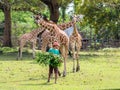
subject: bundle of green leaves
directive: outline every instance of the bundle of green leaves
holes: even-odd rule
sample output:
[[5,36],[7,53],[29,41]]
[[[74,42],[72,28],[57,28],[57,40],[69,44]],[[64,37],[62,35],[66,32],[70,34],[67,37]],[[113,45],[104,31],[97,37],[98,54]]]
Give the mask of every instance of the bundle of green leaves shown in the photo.
[[47,66],[47,65],[51,65],[53,67],[57,67],[61,66],[63,58],[62,60],[62,57],[58,56],[60,55],[55,55],[51,53],[45,52],[38,52],[36,55],[36,59],[37,63]]

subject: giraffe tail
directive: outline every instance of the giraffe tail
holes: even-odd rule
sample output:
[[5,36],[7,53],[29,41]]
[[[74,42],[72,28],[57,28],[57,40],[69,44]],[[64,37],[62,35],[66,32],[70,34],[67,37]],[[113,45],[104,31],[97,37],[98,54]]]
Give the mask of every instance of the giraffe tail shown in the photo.
[[71,49],[68,50],[68,54],[71,58],[72,56],[72,52],[69,50]]

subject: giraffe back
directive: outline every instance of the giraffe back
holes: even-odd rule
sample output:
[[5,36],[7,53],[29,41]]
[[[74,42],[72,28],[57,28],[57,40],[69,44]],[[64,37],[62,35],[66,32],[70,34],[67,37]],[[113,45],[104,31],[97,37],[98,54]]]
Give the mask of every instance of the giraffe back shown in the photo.
[[37,35],[43,31],[45,29],[41,28],[40,28],[33,30],[30,32],[24,34],[19,38],[18,43],[20,45],[24,46],[26,42],[30,42],[35,43],[37,40]]

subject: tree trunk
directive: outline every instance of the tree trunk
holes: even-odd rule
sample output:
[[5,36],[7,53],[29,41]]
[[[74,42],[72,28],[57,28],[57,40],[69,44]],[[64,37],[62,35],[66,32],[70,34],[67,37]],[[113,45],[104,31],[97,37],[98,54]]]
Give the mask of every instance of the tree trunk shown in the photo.
[[50,12],[50,20],[54,21],[53,22],[57,23],[59,18],[59,5],[57,1],[58,0],[53,0],[50,2],[52,3],[48,5]]
[[50,9],[50,20],[51,20],[56,23],[58,22],[59,16],[58,11],[57,13],[53,13],[52,9],[51,11]]
[[40,0],[47,5],[50,11],[50,20],[51,20],[56,23],[58,22],[59,16],[59,5],[58,0]]
[[11,36],[11,8],[6,6],[4,6],[4,10],[3,13],[4,11],[5,21],[5,27],[3,37],[4,37],[3,46],[8,47],[12,47]]

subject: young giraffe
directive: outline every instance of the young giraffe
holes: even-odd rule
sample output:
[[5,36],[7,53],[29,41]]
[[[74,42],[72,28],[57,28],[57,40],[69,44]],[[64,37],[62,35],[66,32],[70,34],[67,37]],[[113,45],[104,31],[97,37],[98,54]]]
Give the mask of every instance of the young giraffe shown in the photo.
[[50,30],[50,34],[52,37],[52,41],[56,41],[60,44],[60,48],[61,54],[64,59],[64,67],[63,76],[66,76],[66,62],[68,50],[69,43],[69,39],[65,32],[61,30],[60,29],[55,23],[45,22],[47,21],[43,20],[44,19],[40,16],[36,15],[35,18],[36,22],[44,28],[48,30],[49,32]]
[[27,42],[31,42],[32,43],[32,47],[33,53],[32,51],[33,55],[33,58],[35,58],[35,49],[37,38],[37,36],[40,32],[41,34],[44,30],[44,28],[39,28],[37,29],[32,31],[28,33],[23,34],[19,39],[18,41],[19,47],[18,51],[18,55],[17,59],[22,59],[22,51],[24,46]]
[[[53,43],[51,39],[52,38],[49,31],[47,30],[45,31],[44,31],[40,37],[42,41],[41,51],[42,49],[42,51],[46,51],[46,47],[50,45],[51,47],[51,43]],[[75,14],[74,19],[76,19],[76,21],[73,20],[69,22],[56,25],[62,30],[64,30],[68,28],[73,26],[75,24],[73,23],[79,22],[82,17],[82,15],[76,15]]]
[[[74,28],[72,35],[70,35],[69,39],[69,43],[72,51],[73,53],[73,57],[72,55],[73,59],[73,72],[75,72],[75,60],[77,60],[76,72],[80,70],[79,59],[79,52],[82,46],[82,38],[80,34],[79,35],[75,22],[73,26]],[[75,18],[72,19],[75,20]]]

